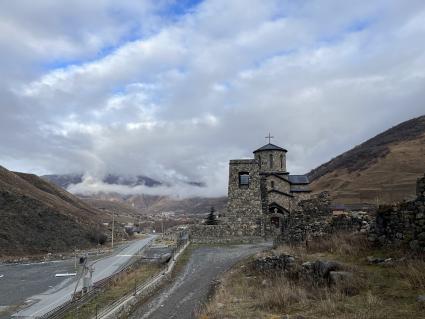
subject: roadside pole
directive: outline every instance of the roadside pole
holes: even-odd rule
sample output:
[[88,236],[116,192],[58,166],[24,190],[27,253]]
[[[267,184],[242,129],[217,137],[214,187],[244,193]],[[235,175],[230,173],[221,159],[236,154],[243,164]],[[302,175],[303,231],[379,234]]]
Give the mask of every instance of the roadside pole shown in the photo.
[[111,244],[111,248],[115,247],[114,246],[114,212],[112,212],[112,231]]
[[161,217],[162,215],[161,222],[162,237],[163,240],[164,236],[164,214],[162,211]]

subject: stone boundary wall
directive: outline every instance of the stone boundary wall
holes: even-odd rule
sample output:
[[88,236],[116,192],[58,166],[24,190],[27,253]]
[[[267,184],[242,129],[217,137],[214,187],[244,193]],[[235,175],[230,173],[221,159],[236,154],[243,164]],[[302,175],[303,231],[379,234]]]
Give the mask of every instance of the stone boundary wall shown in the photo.
[[[365,213],[356,212],[333,216],[332,214],[330,196],[328,192],[323,192],[310,199],[300,201],[298,205],[291,214],[284,219],[283,233],[277,237],[266,237],[256,236],[250,227],[242,225],[237,221],[226,219],[222,224],[214,225],[190,225],[189,229],[191,241],[195,243],[231,243],[235,242],[248,243],[261,241],[265,239],[273,240],[277,243],[284,242],[289,242],[293,243],[308,240],[341,231],[359,231],[365,233],[369,230],[369,215]],[[264,218],[268,218],[265,213]]]
[[388,207],[380,207],[377,213],[376,218],[371,225],[371,230],[368,236],[370,241],[385,245],[404,246],[408,246],[412,249],[425,251],[425,199],[421,199]]
[[406,202],[391,206],[381,206],[378,210],[376,217],[372,224],[368,237],[370,241],[385,245],[403,246],[407,246],[414,250],[425,252],[425,176],[417,180],[417,200]]
[[296,243],[320,237],[339,232],[357,232],[367,233],[369,229],[370,218],[368,214],[364,212],[349,212],[337,215],[332,215],[330,195],[328,192],[323,192],[310,199],[301,201],[299,205],[287,219],[282,235],[275,239],[275,243]]
[[227,224],[211,225],[191,225],[189,228],[191,242],[196,243],[229,243],[233,242],[248,243],[257,242],[265,239],[259,236],[252,236],[252,233],[248,230],[245,232],[242,230],[226,223]]

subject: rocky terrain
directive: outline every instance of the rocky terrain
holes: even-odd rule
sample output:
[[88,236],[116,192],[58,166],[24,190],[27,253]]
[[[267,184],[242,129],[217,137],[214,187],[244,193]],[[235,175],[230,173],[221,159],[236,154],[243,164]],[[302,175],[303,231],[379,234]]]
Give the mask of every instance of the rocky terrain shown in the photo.
[[312,183],[312,190],[317,191],[329,190],[335,202],[348,203],[391,203],[415,197],[415,188],[416,180],[425,170],[425,115],[402,123],[382,133],[346,152],[313,170],[308,175]]
[[100,226],[99,221],[103,213],[88,205],[83,201],[62,189],[32,174],[14,173],[0,166],[0,214],[1,218],[0,229],[0,257],[63,251],[76,247],[86,247],[96,242],[105,230]]

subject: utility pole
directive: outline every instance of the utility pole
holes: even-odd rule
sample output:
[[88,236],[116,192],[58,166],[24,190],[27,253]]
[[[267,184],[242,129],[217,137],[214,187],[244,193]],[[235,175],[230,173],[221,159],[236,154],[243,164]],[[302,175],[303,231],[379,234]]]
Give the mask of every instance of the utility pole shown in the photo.
[[76,251],[76,247],[74,247],[74,270],[78,269],[77,268],[77,260]]
[[114,212],[112,212],[112,229],[111,244],[112,249],[114,246]]
[[135,277],[134,282],[134,296],[138,295],[137,294],[137,280]]
[[141,217],[139,214],[138,221],[138,228],[140,234],[141,232],[141,226],[140,225],[141,221]]
[[162,211],[161,225],[162,235],[162,240],[164,237],[164,214]]

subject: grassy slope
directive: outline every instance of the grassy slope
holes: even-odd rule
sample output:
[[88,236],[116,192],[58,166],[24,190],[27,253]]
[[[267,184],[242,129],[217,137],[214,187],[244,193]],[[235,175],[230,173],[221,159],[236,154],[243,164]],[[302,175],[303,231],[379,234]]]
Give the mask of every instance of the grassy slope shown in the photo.
[[361,238],[338,236],[326,241],[315,242],[307,249],[303,247],[279,247],[275,254],[285,252],[293,254],[300,261],[321,259],[332,260],[337,260],[344,263],[355,275],[355,280],[349,285],[356,287],[357,293],[350,295],[344,293],[347,287],[330,288],[326,286],[315,286],[303,280],[291,279],[279,273],[273,275],[252,271],[248,261],[238,265],[226,274],[211,301],[207,304],[199,318],[205,319],[240,318],[282,318],[283,314],[295,319],[299,315],[309,318],[334,318],[353,319],[362,318],[391,319],[422,318],[425,314],[425,308],[415,301],[417,296],[425,293],[425,261],[420,259],[410,259],[392,266],[370,265],[366,262],[366,256],[371,255],[375,256],[400,257],[401,251],[385,251],[369,248]]
[[72,195],[55,186],[51,185],[34,175],[11,172],[0,166],[0,214],[1,218],[0,229],[0,256],[12,256],[50,252],[64,251],[75,246],[80,247],[90,246],[90,236],[97,227],[96,222],[100,212],[90,207]]
[[425,173],[425,134],[417,139],[411,141],[400,143],[390,145],[388,154],[364,170],[350,172],[346,169],[337,169],[323,176],[312,183],[312,189],[316,191],[323,190],[330,190],[336,202],[349,203],[362,202],[377,203],[390,203],[400,201],[404,199],[411,200],[415,195],[416,179]]
[[312,184],[312,189],[316,191],[329,190],[336,202],[349,203],[363,202],[376,203],[376,201],[388,203],[409,199],[415,194],[415,188],[416,178],[423,175],[425,171],[425,115],[402,123],[371,139],[349,151],[322,165],[309,173]]

